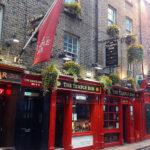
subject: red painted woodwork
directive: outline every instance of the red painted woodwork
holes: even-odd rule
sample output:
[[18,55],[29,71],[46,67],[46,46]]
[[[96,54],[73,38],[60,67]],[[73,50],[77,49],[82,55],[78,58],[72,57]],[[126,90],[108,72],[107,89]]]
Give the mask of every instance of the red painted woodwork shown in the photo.
[[48,145],[49,143],[49,148],[47,149],[52,150],[54,150],[55,138],[55,126],[56,120],[55,122],[56,118],[56,101],[57,91],[54,90],[54,92],[53,90],[50,96],[50,112],[49,127],[49,140]]

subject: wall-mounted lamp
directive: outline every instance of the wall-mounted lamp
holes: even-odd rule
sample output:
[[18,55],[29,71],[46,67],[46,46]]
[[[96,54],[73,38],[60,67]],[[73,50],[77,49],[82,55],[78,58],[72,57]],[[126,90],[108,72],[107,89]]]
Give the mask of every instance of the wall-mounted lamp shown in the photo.
[[101,69],[105,68],[100,65],[96,63],[91,65],[93,66],[92,67],[97,70],[103,70]]
[[60,55],[59,53],[59,58],[61,58],[65,61],[69,61],[72,60],[72,57],[68,55],[64,52],[63,51]]

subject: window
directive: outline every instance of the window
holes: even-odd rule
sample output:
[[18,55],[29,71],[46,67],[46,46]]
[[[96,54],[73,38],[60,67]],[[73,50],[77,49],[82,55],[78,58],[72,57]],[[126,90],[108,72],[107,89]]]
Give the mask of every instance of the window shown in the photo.
[[72,129],[73,133],[82,132],[86,132],[91,131],[91,119],[90,108],[90,104],[86,102],[88,101],[86,100],[74,100],[73,107],[72,122]]
[[126,30],[127,34],[131,34],[132,33],[133,25],[132,19],[131,19],[128,17],[126,17]]
[[111,24],[116,24],[116,9],[111,6],[108,6],[108,26],[113,25]]
[[68,33],[65,33],[64,38],[64,51],[68,53],[67,54],[73,58],[74,60],[77,56],[77,54],[79,50],[79,38],[78,37]]
[[1,38],[2,28],[3,16],[3,6],[0,6],[0,40]]
[[119,128],[119,112],[118,114],[119,110],[118,101],[114,99],[110,98],[105,98],[103,109],[104,109],[104,128],[110,129]]

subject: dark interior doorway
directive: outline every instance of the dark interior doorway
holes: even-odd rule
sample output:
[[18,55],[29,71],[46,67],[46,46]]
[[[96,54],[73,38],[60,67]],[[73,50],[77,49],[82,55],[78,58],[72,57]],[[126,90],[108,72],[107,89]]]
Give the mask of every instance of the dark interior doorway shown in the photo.
[[63,140],[62,142],[63,138],[63,130],[64,116],[64,97],[62,96],[63,97],[58,97],[57,100],[56,115],[56,121],[55,136],[55,147],[58,148],[62,148],[63,146]]
[[42,138],[41,140],[42,134],[42,130],[43,112],[43,102],[44,102],[42,94],[39,90],[32,90],[26,89],[22,91],[23,94],[21,99],[18,102],[17,108],[16,123],[16,150],[41,150],[41,144]]
[[127,105],[123,105],[122,115],[123,117],[122,116],[123,122],[123,139],[124,143],[127,143],[127,110],[128,106]]

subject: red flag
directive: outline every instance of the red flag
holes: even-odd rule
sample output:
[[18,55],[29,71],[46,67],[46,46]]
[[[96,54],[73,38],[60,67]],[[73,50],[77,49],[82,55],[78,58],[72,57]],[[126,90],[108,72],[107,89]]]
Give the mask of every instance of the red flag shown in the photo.
[[52,52],[52,48],[55,36],[56,29],[58,24],[60,14],[63,1],[64,0],[56,0],[56,2],[51,10],[47,16],[39,29],[37,44],[37,46],[34,59],[34,64],[36,64],[42,62],[49,61]]

